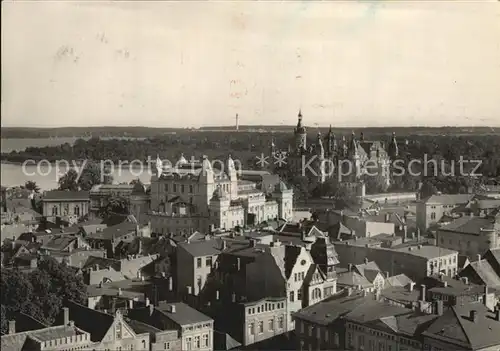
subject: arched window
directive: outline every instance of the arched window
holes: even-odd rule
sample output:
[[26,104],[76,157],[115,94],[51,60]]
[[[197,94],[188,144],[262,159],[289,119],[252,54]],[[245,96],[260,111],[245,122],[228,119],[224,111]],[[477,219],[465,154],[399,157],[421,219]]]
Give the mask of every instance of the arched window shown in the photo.
[[58,214],[58,210],[57,206],[54,205],[52,208],[52,214],[53,216],[57,216]]
[[312,293],[313,300],[314,299],[322,298],[321,297],[321,290],[319,288],[315,288]]
[[79,216],[80,214],[80,208],[77,204],[74,208],[74,215]]
[[144,340],[142,340],[142,349],[145,350],[146,350],[146,341]]

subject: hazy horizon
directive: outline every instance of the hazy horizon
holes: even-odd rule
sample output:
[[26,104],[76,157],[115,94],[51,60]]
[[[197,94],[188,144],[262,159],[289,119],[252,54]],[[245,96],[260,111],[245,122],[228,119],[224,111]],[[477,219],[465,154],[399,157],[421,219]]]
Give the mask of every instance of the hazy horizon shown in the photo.
[[240,125],[294,125],[301,108],[305,126],[349,128],[372,127],[453,127],[500,127],[500,1],[444,2],[421,1],[373,2],[338,2],[292,1],[288,2],[222,1],[182,2],[2,1],[2,127],[101,127],[105,126],[175,128],[234,125],[238,113]]

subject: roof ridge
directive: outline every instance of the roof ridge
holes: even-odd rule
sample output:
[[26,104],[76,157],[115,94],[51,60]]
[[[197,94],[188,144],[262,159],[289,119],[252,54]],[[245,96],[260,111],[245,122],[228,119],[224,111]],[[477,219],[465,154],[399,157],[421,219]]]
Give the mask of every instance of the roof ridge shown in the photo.
[[458,311],[456,310],[456,306],[452,306],[452,310],[455,317],[457,319],[460,326],[462,330],[462,331],[466,338],[469,345],[472,345],[472,343],[467,332],[466,331],[461,319],[459,315],[458,316]]

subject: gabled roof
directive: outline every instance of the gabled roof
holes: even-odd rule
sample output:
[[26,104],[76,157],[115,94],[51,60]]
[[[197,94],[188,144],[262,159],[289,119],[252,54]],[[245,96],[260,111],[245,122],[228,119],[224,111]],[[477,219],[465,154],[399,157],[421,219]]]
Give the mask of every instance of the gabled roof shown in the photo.
[[396,287],[405,287],[409,285],[409,284],[413,282],[411,279],[404,274],[400,274],[395,276],[394,276],[386,278],[386,279],[385,283],[389,286]]
[[[82,305],[72,301],[68,301],[64,304],[69,310],[70,320],[74,321],[75,325],[79,328],[91,334],[91,340],[100,343],[112,325],[115,319],[112,315],[88,308]],[[56,316],[56,323],[61,324],[64,320],[64,315],[62,311],[57,318]]]
[[480,278],[484,284],[494,288],[500,287],[500,278],[491,265],[487,260],[483,259],[482,260],[471,262],[462,273],[466,274],[467,269],[472,269]]
[[217,239],[202,240],[190,242],[179,242],[178,247],[183,249],[194,257],[200,257],[204,256],[217,255],[221,253],[223,249],[223,239],[215,238]]
[[[458,305],[446,310],[443,315],[436,319],[428,329],[424,333],[424,335],[447,342],[455,346],[470,348],[474,350],[500,345],[500,323],[494,319],[494,313],[489,311],[484,304],[478,303],[461,306]],[[475,322],[469,317],[472,310],[476,311],[476,320]]]
[[55,250],[63,250],[73,243],[73,242],[78,241],[78,238],[74,236],[56,236],[52,238],[43,246],[44,249]]
[[231,350],[241,346],[242,344],[233,338],[229,334],[217,331],[214,331],[214,349],[219,350]]

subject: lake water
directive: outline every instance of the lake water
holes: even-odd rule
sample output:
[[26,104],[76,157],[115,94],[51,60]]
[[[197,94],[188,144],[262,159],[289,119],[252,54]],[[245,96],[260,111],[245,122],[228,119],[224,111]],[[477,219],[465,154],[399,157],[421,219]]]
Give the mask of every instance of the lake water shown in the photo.
[[[49,190],[57,188],[59,177],[68,170],[63,167],[58,171],[54,165],[46,164],[24,166],[16,164],[1,163],[1,185],[7,187],[23,185],[28,181],[35,181],[42,190]],[[29,139],[1,139],[1,152],[22,151],[27,147],[35,147],[54,146],[66,143],[73,144],[78,138]],[[149,183],[151,175],[149,171],[140,172],[140,169],[130,169],[126,167],[119,169],[115,169],[112,173],[115,183],[129,182],[138,178],[144,183]]]
[[[62,166],[59,171],[55,169],[55,165],[46,164],[21,166],[23,165],[1,163],[1,185],[7,187],[23,185],[28,181],[35,181],[41,190],[50,190],[58,188],[58,178],[68,170]],[[116,169],[112,172],[113,178],[115,183],[130,182],[135,179],[139,178],[144,183],[150,183],[151,174],[146,169],[143,173],[138,169],[120,168],[122,169]]]

